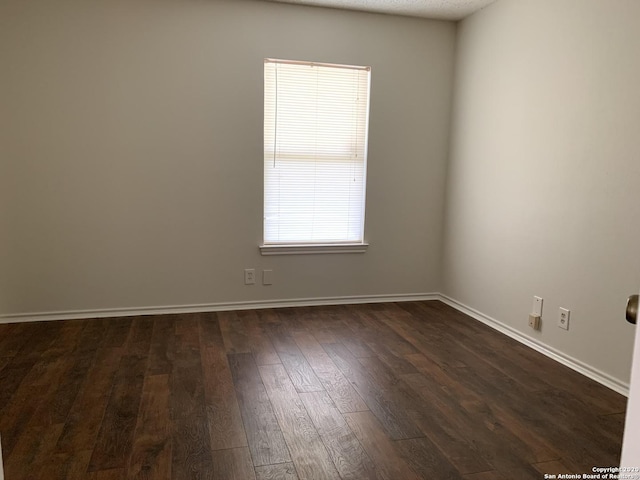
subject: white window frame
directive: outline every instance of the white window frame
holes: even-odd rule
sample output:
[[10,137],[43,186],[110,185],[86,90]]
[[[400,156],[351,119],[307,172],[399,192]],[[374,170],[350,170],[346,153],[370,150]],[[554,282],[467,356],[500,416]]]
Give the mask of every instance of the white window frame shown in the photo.
[[[365,240],[366,191],[368,131],[369,123],[370,83],[370,72],[367,77],[367,93],[365,126],[363,150],[362,194],[360,236],[359,241],[340,241],[321,243],[311,241],[295,243],[284,242],[268,242],[264,240],[266,234],[266,215],[263,221],[263,242],[259,247],[262,255],[320,254],[335,253],[363,253],[367,251],[368,244]],[[279,60],[266,58],[264,63],[287,64],[336,68],[344,68],[352,70],[361,70],[371,72],[369,67],[287,60]],[[273,142],[272,151],[268,151],[266,133],[265,133],[264,149],[265,153],[265,170],[267,166],[266,160],[268,155],[275,155],[276,141]],[[263,215],[265,215],[267,189],[266,172],[262,181],[265,189],[265,203],[263,207]],[[265,131],[267,121],[266,94],[266,77],[265,80]]]

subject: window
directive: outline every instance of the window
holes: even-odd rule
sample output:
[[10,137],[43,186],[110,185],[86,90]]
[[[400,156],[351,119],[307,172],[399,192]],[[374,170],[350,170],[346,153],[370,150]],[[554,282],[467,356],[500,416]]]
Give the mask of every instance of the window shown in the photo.
[[[370,73],[370,67],[364,67],[266,59],[264,66],[264,242],[261,253],[312,253],[344,251],[364,251],[365,192]],[[300,248],[277,248],[284,246],[300,246]]]

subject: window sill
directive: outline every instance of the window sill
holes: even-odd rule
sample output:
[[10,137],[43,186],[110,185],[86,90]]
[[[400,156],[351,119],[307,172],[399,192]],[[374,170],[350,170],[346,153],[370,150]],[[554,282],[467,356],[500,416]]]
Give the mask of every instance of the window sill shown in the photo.
[[368,247],[368,243],[344,243],[342,244],[312,244],[264,245],[260,245],[260,251],[262,255],[289,255],[312,254],[365,253]]

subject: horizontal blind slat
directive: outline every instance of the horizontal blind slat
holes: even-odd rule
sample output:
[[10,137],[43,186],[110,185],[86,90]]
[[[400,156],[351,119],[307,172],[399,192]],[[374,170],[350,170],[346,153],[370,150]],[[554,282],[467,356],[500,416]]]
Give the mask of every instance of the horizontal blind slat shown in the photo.
[[333,66],[294,62],[281,63],[265,60],[264,83],[264,243],[345,242],[363,242],[364,209],[370,72],[366,67]]

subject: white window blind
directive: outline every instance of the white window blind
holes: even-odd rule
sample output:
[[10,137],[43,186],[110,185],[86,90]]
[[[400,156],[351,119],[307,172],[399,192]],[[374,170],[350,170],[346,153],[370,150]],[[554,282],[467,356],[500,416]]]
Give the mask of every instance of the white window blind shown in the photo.
[[370,72],[368,67],[334,65],[266,59],[264,66],[264,244],[292,244],[363,243]]

